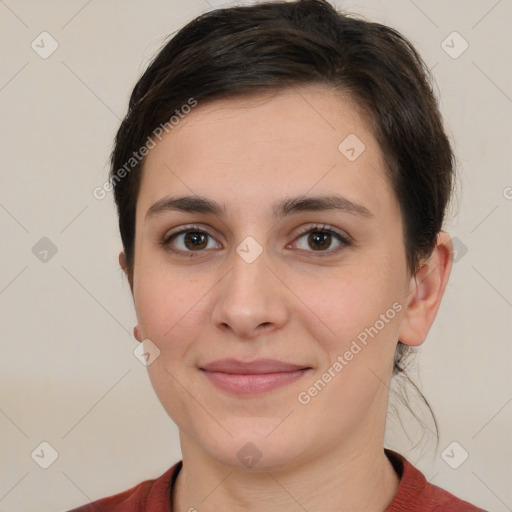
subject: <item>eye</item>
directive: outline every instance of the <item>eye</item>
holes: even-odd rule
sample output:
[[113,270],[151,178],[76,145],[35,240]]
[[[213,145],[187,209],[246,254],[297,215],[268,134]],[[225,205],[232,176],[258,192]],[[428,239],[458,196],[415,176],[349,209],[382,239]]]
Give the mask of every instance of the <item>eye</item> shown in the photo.
[[[301,232],[296,240],[304,239],[303,241],[298,243],[299,248],[308,252],[317,252],[316,256],[324,256],[331,255],[340,251],[345,247],[350,245],[350,241],[348,237],[325,225],[315,225],[315,226],[307,228]],[[332,246],[333,242],[338,242],[338,247],[332,250],[327,250]],[[312,248],[313,250],[308,250],[308,248]]]
[[[214,241],[210,234],[193,226],[184,228],[177,232],[166,235],[162,241],[162,244],[171,252],[179,253],[184,256],[194,256],[193,252],[202,252],[203,249],[211,249],[220,248],[222,245]],[[172,245],[177,246],[177,248],[173,248]]]

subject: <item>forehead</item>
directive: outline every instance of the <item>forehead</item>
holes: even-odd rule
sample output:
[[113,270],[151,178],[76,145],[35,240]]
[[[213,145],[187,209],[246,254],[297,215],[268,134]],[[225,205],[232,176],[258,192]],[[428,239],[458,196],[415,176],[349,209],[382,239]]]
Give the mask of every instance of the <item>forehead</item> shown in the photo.
[[194,107],[147,155],[142,177],[137,210],[142,215],[157,201],[169,194],[194,194],[213,197],[218,201],[230,204],[237,210],[250,205],[260,208],[264,202],[271,204],[285,193],[293,195],[339,191],[353,200],[370,202],[378,209],[394,208],[391,190],[380,149],[359,107],[344,94],[324,86],[309,86],[284,90],[248,97],[222,99]]

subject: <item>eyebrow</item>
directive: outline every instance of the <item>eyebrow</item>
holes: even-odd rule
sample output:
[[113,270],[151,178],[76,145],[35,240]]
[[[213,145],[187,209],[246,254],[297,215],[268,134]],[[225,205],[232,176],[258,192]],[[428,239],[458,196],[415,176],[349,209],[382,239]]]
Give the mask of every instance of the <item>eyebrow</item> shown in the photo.
[[[337,211],[354,215],[366,219],[373,219],[374,215],[364,206],[339,195],[325,195],[308,197],[302,196],[287,198],[273,205],[273,214],[275,218],[280,218],[293,213],[316,211]],[[178,211],[192,213],[198,213],[211,214],[224,219],[226,213],[225,209],[222,205],[205,197],[194,195],[192,196],[165,197],[153,204],[146,212],[146,221],[150,217],[169,211]]]

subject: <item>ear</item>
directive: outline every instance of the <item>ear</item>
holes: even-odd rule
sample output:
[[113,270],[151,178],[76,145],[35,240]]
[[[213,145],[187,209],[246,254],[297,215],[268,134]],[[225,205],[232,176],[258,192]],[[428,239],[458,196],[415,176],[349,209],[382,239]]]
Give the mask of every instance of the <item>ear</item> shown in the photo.
[[126,260],[126,256],[123,250],[119,254],[119,263],[125,274],[129,282],[132,294],[133,294],[133,281],[128,268]]
[[441,231],[437,237],[435,248],[430,256],[411,279],[410,286],[409,301],[398,338],[404,345],[419,346],[424,342],[436,316],[451,272],[453,259],[453,248],[451,237],[445,232]]
[[142,334],[141,334],[139,325],[138,325],[134,327],[133,333],[134,337],[138,342],[142,342],[143,340]]
[[[127,265],[125,253],[122,250],[119,254],[119,263],[125,274],[129,282],[132,294],[133,294],[133,283]],[[134,337],[137,341],[142,342],[143,339],[140,330],[140,326],[138,325],[134,327],[133,333]]]

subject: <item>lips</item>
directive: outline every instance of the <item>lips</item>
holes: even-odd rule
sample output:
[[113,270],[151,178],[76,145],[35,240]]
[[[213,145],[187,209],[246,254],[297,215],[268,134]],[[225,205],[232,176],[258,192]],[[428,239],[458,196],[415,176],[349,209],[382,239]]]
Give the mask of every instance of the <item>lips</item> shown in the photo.
[[234,359],[220,359],[207,364],[201,367],[202,370],[213,372],[221,372],[225,373],[246,375],[253,374],[264,374],[271,373],[292,372],[310,368],[309,366],[293,364],[277,360],[269,359],[260,359],[250,362],[245,362]]
[[200,368],[211,383],[221,390],[236,395],[254,395],[277,389],[301,378],[312,371],[310,366],[299,365],[271,359],[261,359],[250,362],[245,362],[233,359],[222,359],[204,365]]

